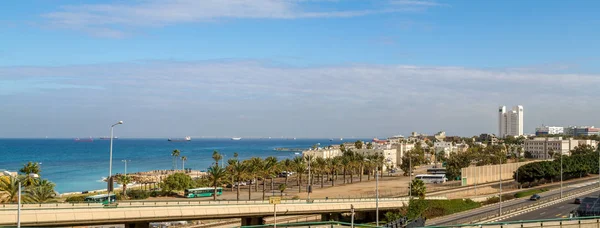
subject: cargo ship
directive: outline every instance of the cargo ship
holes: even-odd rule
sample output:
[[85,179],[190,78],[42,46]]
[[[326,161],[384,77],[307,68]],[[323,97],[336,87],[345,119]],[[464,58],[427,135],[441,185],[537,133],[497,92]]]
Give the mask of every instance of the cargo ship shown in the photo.
[[91,137],[87,138],[82,138],[84,139],[80,138],[75,138],[74,141],[79,142],[93,142],[93,138]]
[[169,138],[168,141],[175,142],[180,142],[191,141],[191,137],[189,136],[184,137],[186,138],[180,139],[175,139]]

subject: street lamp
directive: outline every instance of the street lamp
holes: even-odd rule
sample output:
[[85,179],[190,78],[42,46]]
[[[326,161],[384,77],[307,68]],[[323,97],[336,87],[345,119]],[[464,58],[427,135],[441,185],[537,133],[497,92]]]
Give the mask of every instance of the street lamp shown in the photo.
[[308,159],[308,180],[307,187],[308,185],[307,194],[307,202],[310,202],[310,194],[312,190],[311,181],[311,159],[310,155],[307,155]]
[[124,175],[127,175],[127,166],[128,162],[132,161],[130,160],[122,160],[120,161],[124,162]]
[[560,153],[560,167],[561,165],[560,170],[560,197],[562,200],[563,196],[563,155],[561,150]]
[[21,226],[20,218],[21,210],[21,182],[22,181],[18,180],[18,205],[17,222],[17,228],[20,228]]
[[114,138],[113,134],[113,130],[116,125],[124,124],[123,123],[123,121],[118,121],[118,122],[112,125],[111,124],[110,143],[110,147],[109,151],[110,155],[109,160],[109,175],[107,181],[108,179],[108,189],[107,187],[108,193],[107,195],[108,199],[109,204],[111,201],[110,193],[112,189],[111,188],[113,183],[112,182],[112,158],[113,142],[113,138]]

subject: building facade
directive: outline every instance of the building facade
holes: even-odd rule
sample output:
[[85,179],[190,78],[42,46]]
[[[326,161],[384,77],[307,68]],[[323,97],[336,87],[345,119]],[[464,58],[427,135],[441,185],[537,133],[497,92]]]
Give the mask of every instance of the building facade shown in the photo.
[[575,126],[569,126],[564,129],[564,133],[565,135],[576,136],[585,136],[600,135],[600,128],[596,128],[593,126],[579,126],[581,127]]
[[531,153],[532,157],[538,159],[550,159],[553,157],[549,154],[551,152],[556,154],[561,153],[564,155],[570,155],[570,151],[574,149],[577,146],[586,145],[590,145],[596,148],[597,142],[593,140],[576,140],[571,138],[567,139],[563,139],[562,137],[536,137],[538,138],[529,139],[525,140],[524,147],[524,151]]
[[543,126],[536,128],[535,136],[552,135],[557,135],[564,134],[564,129],[563,127],[551,126]]
[[498,136],[503,138],[507,136],[519,136],[523,135],[523,106],[519,105],[514,107],[509,111],[506,110],[506,106],[499,107],[498,114],[498,124],[499,132]]

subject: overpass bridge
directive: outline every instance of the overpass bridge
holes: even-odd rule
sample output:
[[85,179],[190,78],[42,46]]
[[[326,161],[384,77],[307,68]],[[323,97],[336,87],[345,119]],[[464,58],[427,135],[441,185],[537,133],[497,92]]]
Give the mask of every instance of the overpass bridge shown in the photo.
[[[261,225],[264,217],[273,216],[275,208],[267,201],[123,201],[115,208],[106,208],[97,203],[63,203],[41,204],[22,204],[21,215],[21,225],[29,227],[68,226],[114,224],[125,224],[129,227],[141,228],[148,227],[150,222],[193,220],[229,218],[241,218],[242,225]],[[325,220],[335,219],[336,215],[349,212],[352,204],[356,211],[363,212],[374,211],[376,206],[375,199],[368,198],[364,199],[317,199],[309,203],[304,200],[283,200],[277,206],[277,216],[292,215],[322,214]],[[17,204],[2,204],[0,208],[0,226],[15,226],[17,222]],[[379,198],[379,205],[380,210],[396,209],[408,203],[409,197],[400,198]],[[427,197],[427,199],[445,199],[445,197]]]

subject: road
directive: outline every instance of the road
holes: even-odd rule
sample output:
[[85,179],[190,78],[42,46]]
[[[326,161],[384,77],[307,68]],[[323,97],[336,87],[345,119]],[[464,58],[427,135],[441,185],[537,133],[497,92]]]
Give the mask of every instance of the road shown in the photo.
[[[547,219],[560,218],[568,218],[570,212],[574,210],[580,205],[574,204],[574,200],[571,200],[554,205],[547,207],[541,208],[537,210],[526,213],[510,218],[500,221],[504,222],[510,221],[531,220]],[[584,196],[578,197],[582,199],[586,197],[599,197],[600,191],[596,191],[596,192],[588,194]]]
[[[439,225],[445,225],[462,224],[469,223],[472,221],[477,220],[491,213],[497,212],[499,208],[498,204],[495,204],[468,211],[458,213],[440,218],[432,219],[426,222],[426,226]],[[520,207],[524,207],[538,202],[534,201],[531,201],[527,198],[525,199],[516,199],[507,201],[502,203],[502,205],[505,210],[510,207],[515,206]],[[598,182],[596,181],[591,181],[584,183],[576,183],[566,186],[563,190],[563,194],[567,194],[573,191],[580,191],[584,187],[592,187],[593,184]],[[556,197],[560,195],[560,191],[554,190],[539,194],[542,198],[542,200],[546,198]],[[559,210],[561,213],[563,210],[567,211],[567,215],[568,217],[568,212],[572,210],[568,210],[567,205]],[[561,206],[551,206],[553,208],[557,208]],[[558,212],[553,215],[559,214]],[[546,212],[550,214],[550,211]],[[538,214],[542,212],[538,212]]]

